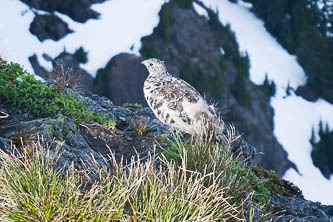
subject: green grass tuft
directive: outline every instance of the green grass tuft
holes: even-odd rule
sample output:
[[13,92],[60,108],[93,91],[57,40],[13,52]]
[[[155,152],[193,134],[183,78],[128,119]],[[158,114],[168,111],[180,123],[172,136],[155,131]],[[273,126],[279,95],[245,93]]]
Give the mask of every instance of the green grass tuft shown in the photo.
[[[97,164],[93,164],[98,173],[98,179],[93,179],[89,176],[88,169],[76,170],[73,165],[66,171],[62,168],[56,170],[57,158],[60,154],[55,151],[49,151],[49,146],[40,141],[24,148],[25,152],[21,153],[14,149],[15,155],[0,151],[0,205],[1,219],[9,221],[231,221],[242,221],[239,205],[232,205],[225,194],[228,188],[221,188],[218,182],[220,178],[211,173],[193,172],[187,169],[184,160],[181,168],[173,162],[162,158],[158,168],[154,160],[150,154],[143,164],[140,160],[133,161],[125,167],[116,162],[114,155],[111,161],[111,170]],[[210,181],[209,186],[205,186],[206,181]]]
[[[244,163],[239,160],[231,151],[234,139],[232,135],[228,140],[228,144],[224,145],[208,140],[200,139],[193,137],[191,139],[187,140],[178,136],[173,136],[172,138],[166,137],[160,145],[164,149],[163,153],[166,158],[172,160],[180,164],[184,159],[186,167],[190,171],[204,173],[211,173],[218,177],[219,177],[218,183],[221,188],[229,187],[230,189],[225,192],[226,196],[228,196],[233,204],[240,204],[251,195],[254,204],[260,206],[266,206],[269,202],[270,191],[256,174],[246,167]],[[205,181],[206,185],[210,186],[210,181]]]

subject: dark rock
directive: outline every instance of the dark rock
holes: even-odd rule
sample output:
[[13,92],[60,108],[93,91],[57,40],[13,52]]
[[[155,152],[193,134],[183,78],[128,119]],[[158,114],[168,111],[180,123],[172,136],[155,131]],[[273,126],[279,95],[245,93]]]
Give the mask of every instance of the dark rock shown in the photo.
[[327,157],[322,158],[318,157],[312,155],[313,163],[316,167],[318,167],[320,171],[325,178],[329,180],[333,172],[331,172],[331,165]]
[[[141,63],[142,59],[134,55],[126,54],[119,54],[111,59],[108,63],[105,68],[98,70],[97,75],[95,81],[95,87],[103,89],[100,91],[101,95],[105,96],[111,99],[115,105],[121,105],[125,103],[138,103],[147,106],[146,100],[143,95],[143,86],[144,82],[148,75],[148,72],[145,68]],[[103,78],[103,80],[97,81],[97,80]]]
[[298,171],[296,165],[287,159],[287,153],[276,139],[273,133],[273,119],[274,113],[272,108],[269,104],[269,98],[261,91],[260,87],[251,84],[250,92],[254,99],[253,99],[249,107],[243,107],[238,104],[233,97],[229,96],[225,105],[225,109],[223,117],[224,120],[233,124],[237,130],[237,131],[241,133],[246,141],[255,147],[257,153],[254,160],[266,169],[276,171],[277,175],[282,176],[286,170],[291,167]]
[[291,221],[310,222],[328,222],[333,221],[333,206],[325,206],[318,202],[314,202],[306,200],[302,197],[298,196],[294,196],[290,197],[279,195],[274,195],[271,201],[270,205],[274,212],[281,212],[282,216],[276,221],[283,222]]
[[53,14],[49,14],[44,15],[36,14],[34,18],[32,23],[30,25],[30,29],[29,29],[32,34],[36,35],[39,40],[43,41],[47,39],[51,39],[57,41],[62,38],[66,35],[73,32],[73,31],[69,29],[67,23],[66,23],[57,16]]
[[[94,83],[95,90],[99,93],[99,95],[105,96],[113,101],[113,103],[117,105],[121,105],[125,103],[135,104],[136,103],[140,104],[144,106],[148,106],[148,105],[143,95],[143,86],[144,82],[148,75],[148,71],[146,69],[141,63],[143,59],[132,54],[122,53],[113,57],[104,68],[98,70]],[[179,70],[174,66],[167,64],[168,69],[173,76],[179,77]]]
[[30,63],[31,64],[35,74],[39,76],[44,79],[48,79],[49,77],[49,71],[39,64],[38,58],[36,54],[33,55],[28,58]]
[[318,100],[319,98],[320,97],[306,86],[299,86],[296,90],[296,92],[295,90],[296,95],[300,96],[307,100],[311,102],[314,102]]
[[0,137],[0,149],[6,151],[6,152],[10,151],[10,140],[6,139]]
[[56,11],[67,15],[74,20],[78,22],[84,23],[85,22],[89,19],[96,19],[99,17],[99,13],[91,9],[90,8],[91,5],[97,3],[101,3],[105,1],[106,0],[68,0],[64,1],[44,0],[20,0],[23,2],[34,9],[46,11],[52,13],[56,12]]
[[320,122],[319,127],[320,127],[319,132],[319,141],[315,141],[314,137],[312,136],[311,142],[312,146],[311,156],[313,161],[313,164],[320,169],[321,173],[329,180],[331,176],[333,173],[333,148],[332,150],[333,144],[333,131],[329,130],[328,126],[327,125],[325,130],[323,129],[322,122]]

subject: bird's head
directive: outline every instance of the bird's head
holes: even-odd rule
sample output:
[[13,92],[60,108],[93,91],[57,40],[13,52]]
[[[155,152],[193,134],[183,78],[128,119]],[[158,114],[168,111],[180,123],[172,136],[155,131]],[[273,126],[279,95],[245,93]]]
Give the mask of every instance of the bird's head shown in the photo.
[[167,72],[167,70],[164,62],[155,58],[152,58],[145,60],[141,62],[146,67],[150,74],[162,74]]

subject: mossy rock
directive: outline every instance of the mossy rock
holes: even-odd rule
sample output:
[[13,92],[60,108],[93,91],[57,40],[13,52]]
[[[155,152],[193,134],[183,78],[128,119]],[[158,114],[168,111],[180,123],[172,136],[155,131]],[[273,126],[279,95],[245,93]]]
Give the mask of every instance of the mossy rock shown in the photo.
[[276,176],[274,171],[269,171],[260,166],[255,166],[257,167],[252,168],[252,170],[258,177],[263,183],[266,188],[273,194],[280,194],[285,196],[302,195],[302,191],[296,186],[293,183]]

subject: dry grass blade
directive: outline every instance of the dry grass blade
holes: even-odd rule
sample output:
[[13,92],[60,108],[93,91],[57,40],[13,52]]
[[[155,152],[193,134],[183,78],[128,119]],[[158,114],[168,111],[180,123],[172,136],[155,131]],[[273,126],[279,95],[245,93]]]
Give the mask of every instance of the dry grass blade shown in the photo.
[[55,67],[53,69],[50,73],[50,80],[55,82],[66,88],[76,88],[77,86],[78,80],[79,82],[80,77],[79,73],[72,68],[71,67],[67,67],[62,63],[56,63]]
[[[74,165],[65,169],[58,166],[58,160],[61,154],[39,139],[38,141],[25,146],[19,150],[12,146],[13,153],[7,153],[0,151],[1,166],[0,171],[0,211],[4,213],[0,219],[12,221],[153,221],[219,221],[240,220],[238,207],[231,203],[226,194],[228,187],[220,189],[220,176],[207,171],[201,172],[188,171],[186,164],[186,159],[183,158],[181,168],[172,161],[161,159],[158,166],[151,154],[144,162],[138,157],[132,160],[128,166],[124,167],[122,163],[117,163],[114,154],[110,157],[111,167],[101,166],[95,161],[84,170],[77,170]],[[98,174],[97,178],[91,176],[91,168]],[[208,187],[206,181],[210,181]]]
[[4,112],[0,112],[0,119],[4,119],[9,117],[9,114],[8,114]]

